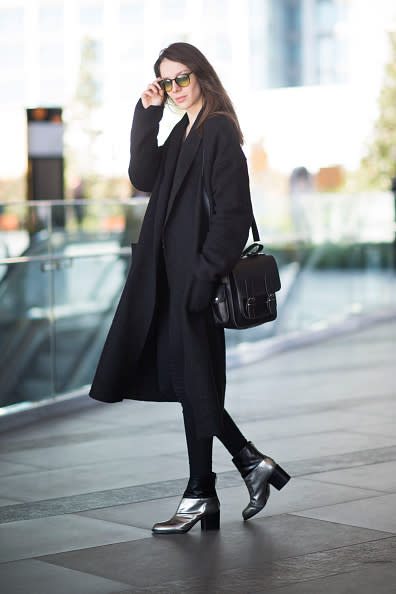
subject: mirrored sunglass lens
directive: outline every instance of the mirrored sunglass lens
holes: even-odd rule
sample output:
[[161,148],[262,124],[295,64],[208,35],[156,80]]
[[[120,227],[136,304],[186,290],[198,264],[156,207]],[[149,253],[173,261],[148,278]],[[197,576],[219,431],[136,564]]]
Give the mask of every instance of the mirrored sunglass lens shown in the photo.
[[190,82],[190,79],[189,74],[182,74],[180,75],[175,78],[176,82],[179,86],[184,87],[188,86]]

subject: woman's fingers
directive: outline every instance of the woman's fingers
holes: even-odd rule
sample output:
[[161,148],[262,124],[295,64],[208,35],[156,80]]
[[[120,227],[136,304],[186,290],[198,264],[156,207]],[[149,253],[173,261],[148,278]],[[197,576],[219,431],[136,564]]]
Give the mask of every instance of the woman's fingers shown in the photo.
[[159,87],[158,81],[162,79],[159,78],[154,81],[148,85],[147,89],[142,93],[141,97],[143,106],[146,108],[151,105],[155,105],[159,106],[163,103],[164,93],[160,86]]

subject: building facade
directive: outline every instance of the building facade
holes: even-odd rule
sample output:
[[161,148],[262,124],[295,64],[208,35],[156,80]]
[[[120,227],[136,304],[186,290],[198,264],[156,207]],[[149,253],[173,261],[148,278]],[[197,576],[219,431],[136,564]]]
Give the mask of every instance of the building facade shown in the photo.
[[[134,105],[142,90],[152,78],[152,66],[160,48],[175,40],[192,42],[203,50],[219,73],[236,106],[247,129],[247,139],[254,142],[255,126],[249,119],[252,115],[252,104],[261,103],[266,92],[313,87],[325,88],[360,83],[372,72],[378,81],[363,91],[365,96],[376,97],[380,82],[378,78],[386,55],[384,43],[365,43],[361,37],[367,33],[374,40],[384,33],[393,4],[392,0],[379,0],[375,3],[364,0],[208,0],[0,0],[0,103],[4,116],[0,123],[7,125],[10,112],[39,105],[64,107],[67,120],[69,107],[77,97],[85,96],[99,111],[99,124],[103,131],[105,163],[112,162],[114,173],[125,170],[126,132]],[[15,155],[8,146],[5,155]],[[87,76],[90,86],[87,92]]]

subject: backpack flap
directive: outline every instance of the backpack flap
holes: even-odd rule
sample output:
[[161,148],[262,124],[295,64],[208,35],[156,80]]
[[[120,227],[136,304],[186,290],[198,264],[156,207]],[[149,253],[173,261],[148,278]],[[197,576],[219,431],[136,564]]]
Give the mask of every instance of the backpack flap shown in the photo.
[[275,292],[281,289],[281,285],[278,268],[275,259],[271,255],[259,253],[258,254],[245,256],[238,262],[233,271],[231,277],[231,286],[233,293],[233,297],[239,304],[239,312],[242,317],[248,320],[267,321],[275,319],[277,314]]

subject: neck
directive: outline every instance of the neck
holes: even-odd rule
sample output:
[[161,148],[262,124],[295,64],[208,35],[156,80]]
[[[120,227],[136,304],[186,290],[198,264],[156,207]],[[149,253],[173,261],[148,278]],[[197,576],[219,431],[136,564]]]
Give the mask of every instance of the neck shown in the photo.
[[196,118],[201,110],[203,105],[202,101],[199,101],[188,109],[187,112],[188,117],[189,121],[189,126],[187,126],[191,129],[196,119]]

